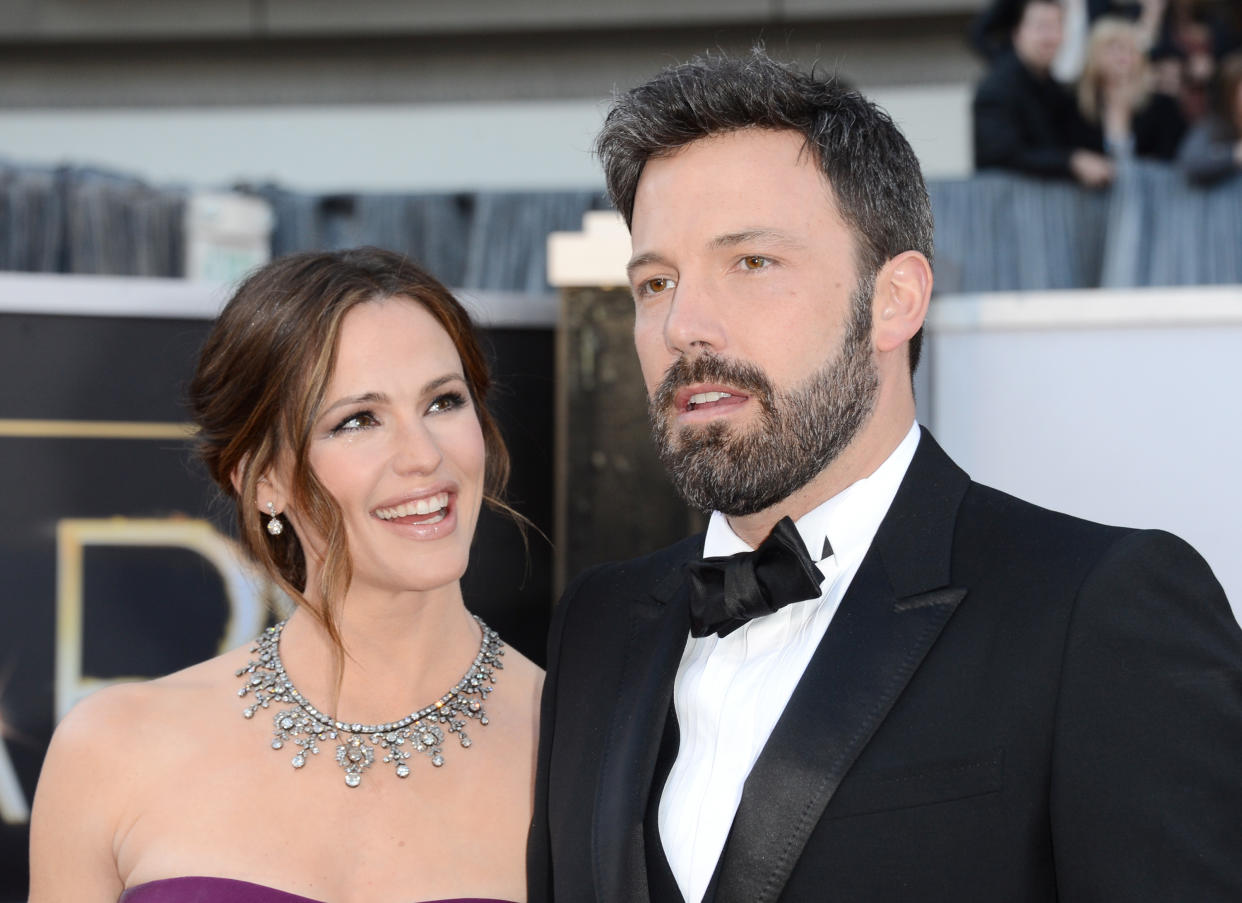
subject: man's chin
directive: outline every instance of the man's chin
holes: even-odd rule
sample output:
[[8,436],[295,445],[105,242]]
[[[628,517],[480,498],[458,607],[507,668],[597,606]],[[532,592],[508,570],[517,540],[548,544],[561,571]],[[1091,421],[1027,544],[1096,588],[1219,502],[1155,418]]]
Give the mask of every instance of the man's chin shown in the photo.
[[750,431],[739,429],[722,419],[715,419],[710,421],[694,424],[679,424],[672,431],[672,442],[669,449],[675,454],[688,453],[707,448],[717,449],[727,443],[743,439]]

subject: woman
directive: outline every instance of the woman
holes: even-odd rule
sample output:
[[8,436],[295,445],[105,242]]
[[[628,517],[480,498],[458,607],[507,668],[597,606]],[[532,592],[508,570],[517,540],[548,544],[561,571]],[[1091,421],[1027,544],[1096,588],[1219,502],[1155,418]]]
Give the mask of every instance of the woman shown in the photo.
[[1179,163],[1190,180],[1201,185],[1210,185],[1242,171],[1242,51],[1231,55],[1222,60],[1220,70],[1218,112],[1197,123],[1187,136],[1179,153]]
[[205,346],[189,392],[205,461],[216,483],[235,500],[244,546],[298,604],[289,621],[247,646],[153,682],[112,687],[84,700],[58,727],[45,762],[33,815],[31,901],[161,903],[238,900],[262,903],[524,899],[524,844],[530,816],[540,671],[467,613],[460,586],[481,502],[498,504],[509,466],[504,444],[484,405],[489,375],[466,313],[441,285],[397,254],[366,250],[294,255],[269,264],[246,281],[224,310]]
[[1154,73],[1144,54],[1141,31],[1135,24],[1119,18],[1105,17],[1097,21],[1090,33],[1084,70],[1077,89],[1080,112],[1094,132],[1091,142],[1116,158],[1139,157],[1169,160],[1174,159],[1186,126],[1175,97],[1153,90]]

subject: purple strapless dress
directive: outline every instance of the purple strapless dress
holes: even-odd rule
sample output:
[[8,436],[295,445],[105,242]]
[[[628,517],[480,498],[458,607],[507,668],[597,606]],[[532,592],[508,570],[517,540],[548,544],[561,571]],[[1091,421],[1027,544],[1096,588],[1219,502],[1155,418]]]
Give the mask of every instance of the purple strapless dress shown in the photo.
[[[117,903],[323,903],[313,899],[245,881],[233,879],[195,876],[164,879],[141,884],[124,891]],[[451,900],[425,901],[421,903],[513,903],[489,898],[456,898]]]

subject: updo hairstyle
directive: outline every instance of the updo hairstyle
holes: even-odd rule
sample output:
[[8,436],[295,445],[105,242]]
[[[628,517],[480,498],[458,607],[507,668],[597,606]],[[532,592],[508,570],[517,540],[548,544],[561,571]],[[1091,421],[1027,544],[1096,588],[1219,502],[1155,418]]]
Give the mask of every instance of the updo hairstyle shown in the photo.
[[[400,254],[368,247],[344,251],[297,253],[274,260],[247,277],[225,307],[205,343],[188,394],[193,420],[197,424],[199,453],[215,483],[234,501],[241,543],[263,570],[296,602],[318,619],[339,650],[338,607],[350,584],[352,569],[341,510],[311,469],[308,458],[312,428],[319,415],[334,367],[341,322],[356,305],[391,298],[406,298],[424,307],[448,334],[458,352],[484,438],[486,457],[484,499],[490,506],[509,512],[501,497],[509,475],[509,457],[501,435],[485,404],[490,381],[486,360],[466,310],[439,281]],[[257,487],[261,477],[279,464],[291,467],[290,505],[325,543],[323,567],[314,593],[307,586],[306,554],[291,524],[275,537],[265,529],[270,517],[257,509]]]

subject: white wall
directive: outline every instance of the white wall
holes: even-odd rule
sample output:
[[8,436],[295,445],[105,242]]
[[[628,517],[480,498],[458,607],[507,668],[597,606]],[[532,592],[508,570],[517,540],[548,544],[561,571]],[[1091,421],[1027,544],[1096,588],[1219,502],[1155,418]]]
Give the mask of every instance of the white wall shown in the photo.
[[[213,187],[272,181],[291,189],[312,192],[578,189],[602,187],[602,175],[589,150],[608,102],[591,100],[488,103],[241,107],[231,108],[0,110],[0,158],[35,165],[94,165],[130,173],[153,183]],[[970,171],[969,90],[968,85],[877,90],[874,95],[908,134],[929,178],[962,175]]]
[[[178,279],[0,272],[0,313],[23,313],[91,316],[208,319],[216,316],[236,287],[232,284]],[[552,294],[540,294],[454,289],[454,294],[478,324],[492,328],[554,328],[559,310],[558,296]]]
[[1167,529],[1190,541],[1210,563],[1242,621],[1242,421],[1239,364],[1242,359],[1242,285],[1204,288],[985,295],[937,298],[928,327],[929,393],[920,416],[944,447],[974,479],[1044,506],[1106,523]]
[[577,188],[597,186],[603,181],[588,149],[602,116],[600,103],[579,101],[541,102],[477,104],[152,109],[148,110],[0,110],[0,156],[25,163],[97,165],[135,174],[151,182],[211,186],[273,181],[287,188],[311,192],[404,191]]

